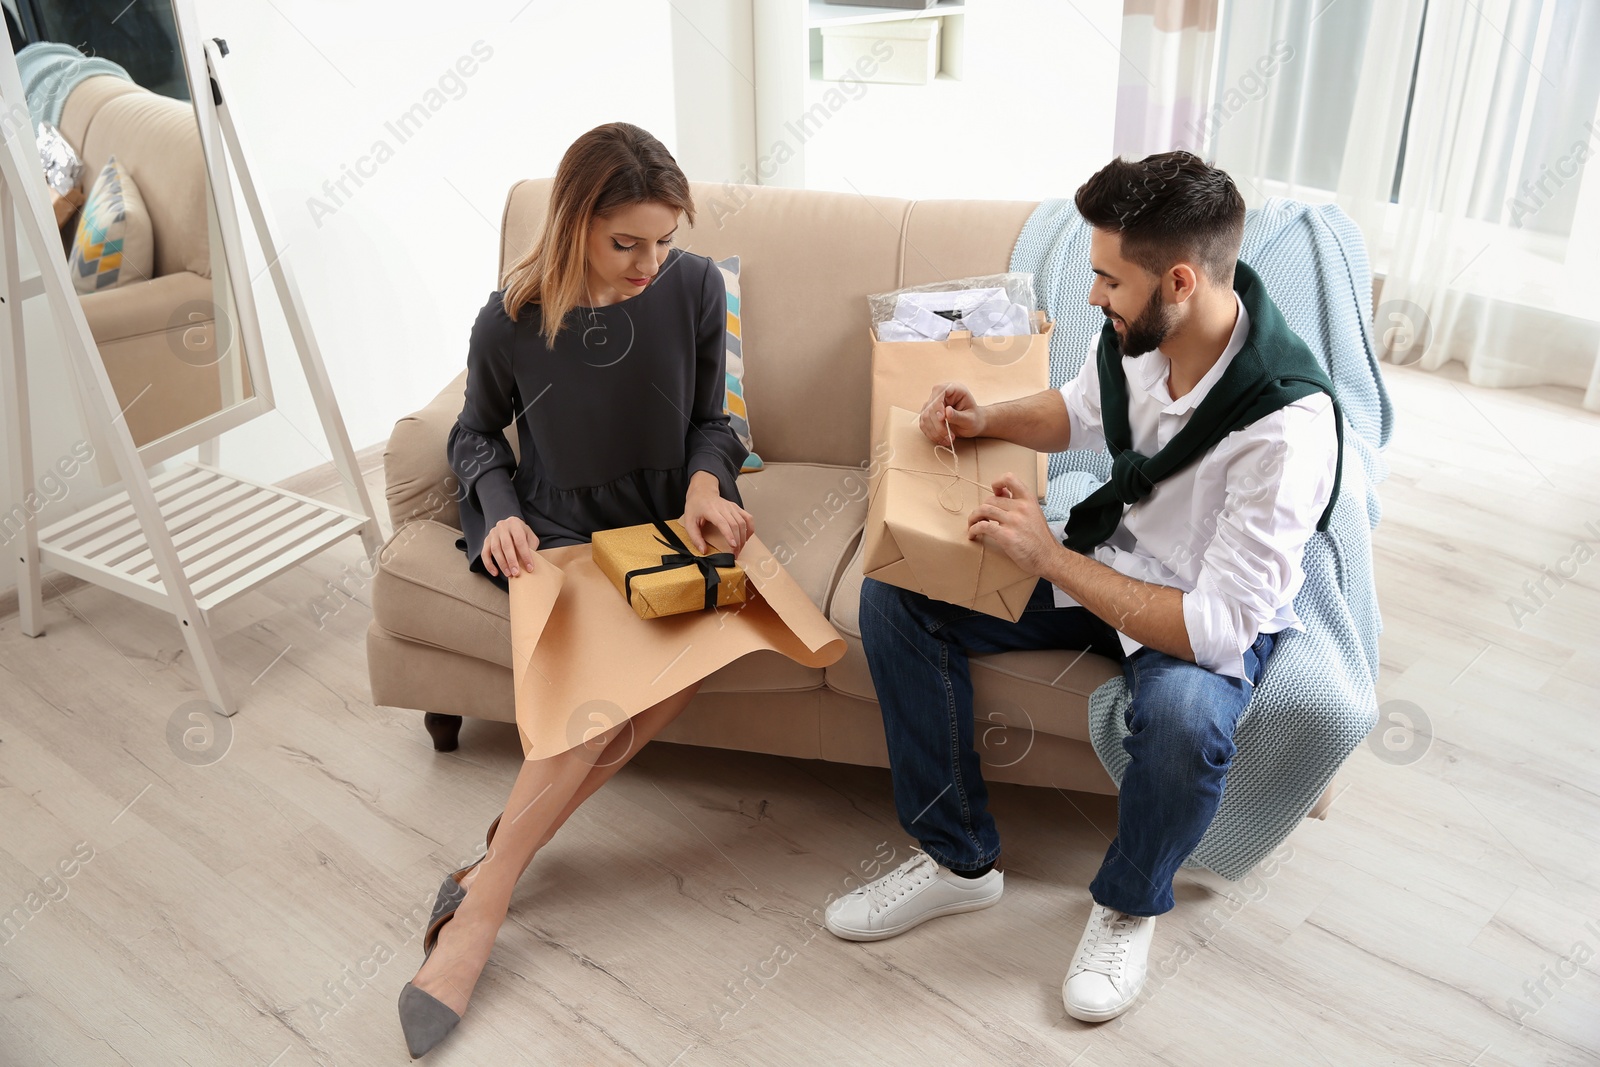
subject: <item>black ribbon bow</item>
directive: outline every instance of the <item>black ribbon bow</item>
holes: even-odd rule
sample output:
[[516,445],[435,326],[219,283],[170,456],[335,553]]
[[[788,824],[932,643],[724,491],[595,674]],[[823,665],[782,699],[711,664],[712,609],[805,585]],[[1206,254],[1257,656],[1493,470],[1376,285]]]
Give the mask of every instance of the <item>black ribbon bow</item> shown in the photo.
[[661,565],[631,570],[625,574],[624,590],[626,599],[631,603],[631,580],[638,575],[661,572],[688,566],[698,567],[702,575],[705,587],[705,610],[713,609],[716,605],[720,576],[716,568],[738,566],[734,553],[724,552],[696,555],[668,525],[659,520],[651,520],[660,535],[655,538],[663,546],[677,551],[661,555]]

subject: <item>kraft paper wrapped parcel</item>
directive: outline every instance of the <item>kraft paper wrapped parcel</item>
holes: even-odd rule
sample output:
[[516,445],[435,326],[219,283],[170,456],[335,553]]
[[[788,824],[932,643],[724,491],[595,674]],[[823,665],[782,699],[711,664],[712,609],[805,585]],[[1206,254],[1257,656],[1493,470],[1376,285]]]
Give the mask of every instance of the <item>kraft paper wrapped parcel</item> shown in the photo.
[[1019,619],[1038,580],[999,549],[968,537],[968,516],[992,493],[986,488],[1006,472],[1015,475],[1030,492],[1038,492],[1036,452],[1024,446],[991,438],[957,438],[953,460],[949,449],[937,449],[918,427],[918,412],[891,406],[882,436],[891,445],[889,455],[872,483],[863,555],[863,575],[931,597],[1013,621]]

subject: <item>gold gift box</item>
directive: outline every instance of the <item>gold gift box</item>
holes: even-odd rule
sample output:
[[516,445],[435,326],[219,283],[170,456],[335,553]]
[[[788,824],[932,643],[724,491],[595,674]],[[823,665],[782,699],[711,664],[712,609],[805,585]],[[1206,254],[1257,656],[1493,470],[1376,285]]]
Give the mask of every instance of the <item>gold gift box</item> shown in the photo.
[[[596,565],[627,598],[640,618],[649,619],[706,609],[708,572],[716,574],[715,607],[743,603],[746,598],[746,573],[730,553],[695,553],[688,544],[685,529],[677,519],[658,524],[651,523],[595,532],[592,537],[592,556]],[[718,562],[694,563],[694,558]]]

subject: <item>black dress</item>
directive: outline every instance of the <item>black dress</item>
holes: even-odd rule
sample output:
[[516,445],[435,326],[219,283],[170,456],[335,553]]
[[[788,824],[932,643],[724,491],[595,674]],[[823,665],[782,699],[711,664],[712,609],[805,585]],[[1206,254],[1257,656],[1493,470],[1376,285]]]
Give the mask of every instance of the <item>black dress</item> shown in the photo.
[[[735,479],[748,453],[731,426],[725,407],[726,290],[719,270],[711,259],[674,247],[645,291],[610,306],[572,309],[552,349],[543,341],[541,305],[527,303],[514,323],[503,309],[502,291],[492,292],[471,330],[464,408],[448,438],[449,461],[457,479],[463,537],[458,542],[473,569],[506,588],[506,578],[488,575],[480,557],[485,533],[506,516],[521,515],[545,548],[587,542],[594,531],[681,517],[691,476],[702,469],[717,476],[723,498],[742,504]],[[517,464],[502,429],[515,423],[522,462]]]

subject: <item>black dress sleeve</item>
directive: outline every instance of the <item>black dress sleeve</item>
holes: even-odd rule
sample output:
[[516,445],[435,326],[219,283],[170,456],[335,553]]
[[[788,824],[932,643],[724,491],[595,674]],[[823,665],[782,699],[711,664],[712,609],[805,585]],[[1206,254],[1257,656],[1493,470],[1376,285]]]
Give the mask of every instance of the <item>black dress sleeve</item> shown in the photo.
[[464,407],[449,435],[447,447],[450,466],[458,481],[463,540],[472,570],[486,573],[480,556],[487,531],[504,518],[523,515],[512,477],[517,464],[504,433],[520,403],[509,354],[514,325],[503,309],[501,291],[494,291],[478,315],[470,334]]
[[707,259],[696,332],[696,370],[693,389],[693,401],[686,441],[686,480],[702,469],[717,476],[722,498],[742,504],[736,481],[738,473],[749,453],[734,431],[726,409],[726,291],[721,272],[713,262]]

